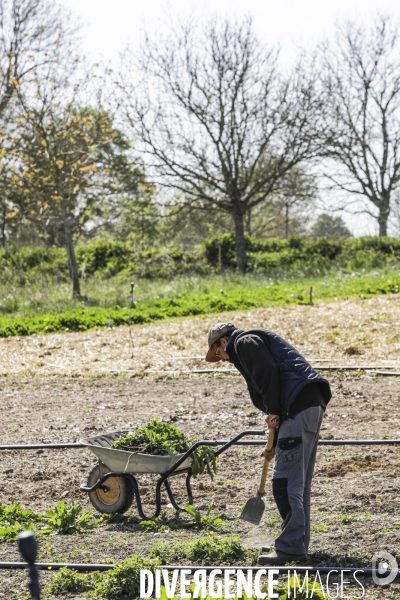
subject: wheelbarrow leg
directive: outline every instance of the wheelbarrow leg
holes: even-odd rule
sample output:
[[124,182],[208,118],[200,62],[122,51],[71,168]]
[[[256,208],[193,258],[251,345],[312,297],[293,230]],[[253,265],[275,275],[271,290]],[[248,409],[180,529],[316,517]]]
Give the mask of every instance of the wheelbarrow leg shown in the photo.
[[165,479],[164,484],[169,497],[170,501],[174,509],[178,511],[182,511],[185,509],[179,505],[176,501],[169,482],[168,479]]
[[[182,507],[177,503],[171,488],[168,478],[164,480],[164,484],[169,497],[171,503],[175,510],[183,511],[185,507]],[[186,486],[188,498],[188,503],[193,505],[193,495],[191,485],[191,478],[192,474],[189,470],[186,477]]]
[[188,498],[188,501],[190,505],[193,505],[193,494],[191,486],[191,483],[192,471],[190,470],[187,475],[186,478],[186,486]]
[[[163,476],[158,479],[156,486],[156,508],[155,513],[151,516],[147,516],[144,512],[138,483],[135,477],[131,474],[128,475],[132,481],[138,513],[141,519],[148,520],[152,520],[158,517],[161,511],[161,490],[163,483],[171,503],[174,509],[179,511],[183,511],[185,507],[181,507],[177,502],[173,493],[168,479]],[[190,470],[186,477],[186,486],[189,504],[193,504],[193,497],[191,485],[191,478],[192,474]]]
[[156,511],[152,516],[148,516],[144,513],[141,498],[139,487],[136,479],[133,475],[129,475],[131,479],[133,484],[136,502],[138,513],[141,519],[146,520],[153,520],[158,517],[161,511],[161,487],[160,482],[157,483],[156,490]]

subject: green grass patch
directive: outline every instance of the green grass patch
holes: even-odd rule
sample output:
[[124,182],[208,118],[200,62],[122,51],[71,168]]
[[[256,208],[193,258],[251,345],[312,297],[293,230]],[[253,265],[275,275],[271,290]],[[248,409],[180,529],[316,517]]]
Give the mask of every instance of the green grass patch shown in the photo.
[[[131,324],[144,324],[166,319],[187,317],[239,310],[245,310],[273,306],[305,305],[310,303],[309,290],[312,285],[314,302],[346,299],[351,297],[364,299],[379,294],[399,293],[400,289],[400,280],[399,269],[387,266],[384,270],[365,273],[336,273],[325,276],[305,277],[304,274],[288,281],[279,282],[255,275],[240,277],[236,274],[211,277],[205,280],[200,278],[180,280],[173,284],[159,283],[157,297],[150,300],[144,299],[135,303],[131,313]],[[0,316],[0,337],[20,336],[67,331],[85,331],[95,328],[128,324],[128,307],[112,306],[106,308],[84,306],[64,312],[25,317],[17,316]],[[176,295],[187,283],[193,291]],[[160,297],[163,293],[167,297]]]
[[316,525],[311,525],[311,531],[317,533],[324,533],[328,531],[328,527],[326,525],[322,524],[318,524]]
[[64,535],[69,534],[83,533],[94,528],[112,523],[127,523],[136,525],[139,530],[146,533],[159,532],[166,532],[179,530],[212,531],[224,532],[229,531],[228,524],[221,518],[210,514],[213,505],[210,504],[207,515],[203,516],[191,505],[186,506],[184,515],[176,513],[172,518],[164,512],[157,518],[153,520],[140,520],[134,516],[123,516],[119,514],[110,515],[104,514],[93,514],[93,511],[84,511],[81,505],[72,503],[68,506],[63,502],[58,502],[54,509],[47,509],[43,515],[23,508],[21,503],[11,505],[7,507],[0,504],[0,543],[16,541],[19,532],[32,529],[38,537],[54,534]]
[[344,513],[339,516],[340,522],[345,525],[348,525],[358,520],[358,517],[355,515]]
[[68,568],[64,567],[56,573],[52,582],[47,587],[45,591],[46,594],[50,594],[59,595],[67,593],[71,593],[86,592],[94,590],[96,586],[103,578],[103,572],[96,571],[91,573],[80,573]]
[[158,558],[164,565],[174,561],[186,560],[204,563],[223,563],[227,561],[241,561],[248,560],[253,563],[257,561],[258,553],[256,550],[248,550],[241,544],[239,536],[227,537],[221,537],[214,535],[208,535],[200,538],[174,543],[163,541],[159,541],[154,545],[149,554],[150,558]]
[[[45,594],[62,595],[72,593],[85,592],[85,596],[91,598],[102,598],[110,600],[116,600],[120,598],[127,598],[134,599],[139,597],[140,591],[140,569],[146,569],[154,572],[160,566],[159,559],[145,558],[135,555],[121,563],[117,563],[113,568],[105,572],[97,572],[85,574],[76,572],[70,569],[64,568],[55,574],[53,581],[45,588]],[[325,598],[324,591],[315,577],[304,578],[291,576],[290,580],[273,588],[279,600],[286,600],[290,598],[297,598],[301,600],[311,597],[320,600]],[[215,544],[213,551],[209,548],[204,552],[204,543],[201,547],[193,542],[193,546],[189,553],[201,556],[205,554],[214,557],[214,550],[220,553],[229,548],[231,549],[229,560],[243,559],[240,544],[226,541],[224,546]],[[165,587],[161,586],[161,600],[167,600]],[[190,599],[194,598],[195,585],[190,586]],[[268,594],[268,586],[264,586],[261,591]],[[246,553],[252,552],[256,557],[257,551],[246,551],[242,549]],[[179,593],[179,583],[174,593]],[[207,561],[214,561],[215,558],[206,558]],[[212,600],[209,595],[204,600]],[[244,599],[251,600],[245,594]],[[223,596],[214,596],[223,600]],[[176,595],[173,600],[178,600]],[[159,543],[158,547],[165,543]],[[240,554],[234,557],[233,554]]]
[[145,532],[165,532],[183,529],[217,531],[225,531],[229,529],[227,522],[219,517],[210,514],[212,504],[211,504],[206,516],[201,516],[200,512],[190,505],[185,507],[185,512],[194,519],[185,518],[185,515],[177,514],[171,518],[163,511],[160,516],[152,520],[143,520],[138,523],[139,528]]

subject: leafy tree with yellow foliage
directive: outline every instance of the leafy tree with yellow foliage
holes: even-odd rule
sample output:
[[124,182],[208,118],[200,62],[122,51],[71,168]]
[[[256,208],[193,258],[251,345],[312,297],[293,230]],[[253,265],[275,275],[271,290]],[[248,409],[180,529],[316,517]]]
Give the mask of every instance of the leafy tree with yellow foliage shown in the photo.
[[[75,236],[101,207],[99,203],[104,196],[118,190],[122,167],[126,167],[129,144],[119,130],[115,128],[110,113],[100,105],[95,108],[71,100],[65,103],[49,101],[38,86],[37,102],[31,105],[22,98],[23,114],[18,118],[19,132],[19,163],[13,181],[21,212],[29,219],[37,223],[52,223],[60,226],[60,240],[66,245],[73,297],[80,298],[80,282],[74,246]],[[60,86],[59,90],[64,91],[66,87]],[[74,92],[80,86],[74,85]]]
[[62,71],[71,57],[71,52],[76,46],[79,27],[68,11],[53,0],[0,0],[0,237],[3,248],[8,237],[13,237],[15,230],[20,230],[22,213],[15,210],[13,177],[18,159],[15,134],[15,116],[19,109],[18,96],[25,93],[34,93],[35,81],[46,80],[46,75],[55,68]]

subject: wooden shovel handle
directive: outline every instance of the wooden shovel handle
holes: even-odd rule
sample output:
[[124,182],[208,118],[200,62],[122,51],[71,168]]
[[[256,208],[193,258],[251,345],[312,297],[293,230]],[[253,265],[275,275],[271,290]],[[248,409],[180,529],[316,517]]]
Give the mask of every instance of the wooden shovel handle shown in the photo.
[[[268,469],[270,462],[265,458],[264,462],[263,467],[260,485],[258,492],[258,496],[263,496],[265,493],[266,477],[267,479]],[[274,441],[275,433],[276,429],[269,429],[268,440],[265,448],[268,452],[272,450]]]

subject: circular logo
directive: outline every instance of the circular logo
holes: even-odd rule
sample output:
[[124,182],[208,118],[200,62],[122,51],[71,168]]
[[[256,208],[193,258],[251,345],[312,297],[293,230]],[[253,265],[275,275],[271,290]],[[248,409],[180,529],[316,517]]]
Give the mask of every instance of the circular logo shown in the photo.
[[381,586],[390,584],[396,579],[398,572],[398,564],[394,556],[389,553],[384,551],[376,552],[372,559],[372,578],[375,584]]

